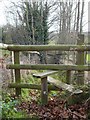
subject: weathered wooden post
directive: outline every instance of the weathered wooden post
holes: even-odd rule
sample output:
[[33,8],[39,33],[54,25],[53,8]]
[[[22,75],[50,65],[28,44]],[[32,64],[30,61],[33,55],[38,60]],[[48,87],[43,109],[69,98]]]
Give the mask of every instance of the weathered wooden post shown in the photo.
[[[84,51],[78,51],[77,53],[76,60],[76,64],[79,65],[84,65]],[[84,84],[84,72],[82,71],[78,71],[77,80],[77,84],[80,85]],[[78,36],[77,45],[83,45],[84,43],[84,35],[79,34]]]
[[[71,80],[71,70],[67,70],[66,73],[66,83],[69,84],[70,84]],[[67,55],[68,59],[67,59],[69,63],[69,50],[68,52],[68,57]]]
[[[14,51],[10,51],[11,63],[15,64],[14,63]],[[11,76],[12,82],[15,82],[14,71],[15,70],[11,69]]]
[[[20,78],[21,80],[20,75],[20,70],[19,69],[15,69],[15,81],[16,83],[20,83]],[[19,51],[14,51],[14,64],[20,64],[19,57]],[[16,88],[16,94],[17,96],[21,95],[21,88]]]
[[48,88],[47,77],[43,77],[45,78],[41,78],[41,99],[42,105],[46,105],[48,102]]
[[70,84],[71,80],[71,70],[67,70],[66,73],[66,83],[69,84]]

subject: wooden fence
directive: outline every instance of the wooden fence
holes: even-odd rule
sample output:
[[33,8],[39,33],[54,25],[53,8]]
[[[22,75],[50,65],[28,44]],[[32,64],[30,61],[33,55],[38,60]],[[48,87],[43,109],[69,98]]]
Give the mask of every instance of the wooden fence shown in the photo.
[[[86,51],[90,51],[90,45],[81,45],[80,43],[77,45],[9,45],[2,48],[3,49],[11,51],[15,52],[14,53],[14,64],[9,64],[6,66],[8,70],[9,69],[14,69],[15,71],[15,83],[11,83],[10,82],[9,87],[17,89],[16,90],[16,94],[17,96],[21,95],[21,88],[39,89],[42,89],[42,91],[45,86],[47,87],[47,86],[49,87],[47,89],[51,90],[55,90],[59,89],[54,86],[50,85],[48,86],[47,84],[48,84],[46,79],[41,82],[42,85],[41,86],[43,85],[43,88],[39,86],[41,85],[24,84],[19,83],[21,82],[20,69],[24,69],[39,70],[56,70],[54,71],[62,70],[66,70],[67,72],[67,83],[69,83],[69,82],[71,71],[78,71],[78,79],[77,84],[79,85],[84,84],[84,71],[90,71],[90,66],[86,65],[84,65],[85,58],[84,56],[84,52]],[[31,64],[25,65],[27,64],[20,64],[19,55],[20,52],[23,51],[53,51],[51,50],[67,51],[77,51],[77,55],[76,60],[77,58],[77,64],[75,65],[68,65],[52,64],[39,64],[35,65]],[[80,41],[82,37],[83,39],[83,36],[81,36],[80,39]],[[42,92],[44,95],[45,90],[44,92]]]

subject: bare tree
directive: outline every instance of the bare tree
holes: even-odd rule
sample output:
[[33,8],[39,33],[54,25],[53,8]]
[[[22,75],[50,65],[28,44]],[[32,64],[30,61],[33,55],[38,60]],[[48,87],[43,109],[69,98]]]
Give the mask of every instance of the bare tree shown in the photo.
[[79,29],[79,25],[80,19],[79,20],[80,16],[80,0],[78,0],[78,5],[77,18],[77,23],[76,30],[78,33]]
[[84,0],[83,0],[82,5],[81,15],[80,28],[80,33],[82,33],[82,23],[84,11]]

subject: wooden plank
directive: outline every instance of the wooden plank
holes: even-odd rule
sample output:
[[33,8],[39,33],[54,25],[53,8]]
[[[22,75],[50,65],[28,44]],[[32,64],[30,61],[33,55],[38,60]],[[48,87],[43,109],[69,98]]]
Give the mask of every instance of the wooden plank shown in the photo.
[[90,45],[7,45],[9,46],[2,47],[2,49],[6,49],[10,51],[50,51],[54,50],[65,51],[90,51]]
[[49,76],[47,75],[51,75],[59,72],[57,71],[46,71],[41,73],[35,74],[33,74],[33,77],[42,78]]
[[81,71],[90,71],[90,66],[88,65],[67,65],[53,64],[40,64],[34,65],[36,64],[32,65],[34,64],[28,65],[23,64],[23,65],[18,64],[12,65],[14,64],[9,64],[5,67],[8,69],[26,69],[39,70],[70,70],[74,71],[72,70],[76,71],[80,70]]
[[47,79],[49,83],[54,84],[56,87],[61,88],[70,92],[73,92],[74,88],[72,85],[69,85],[60,81],[55,79],[51,77],[48,77]]
[[73,85],[70,85],[62,82],[51,77],[48,77],[47,79],[49,83],[53,84],[54,85],[59,88],[63,88],[62,89],[73,93],[76,94],[82,93],[84,91],[77,89],[76,91]]
[[[19,69],[15,69],[15,81],[16,83],[20,83],[20,78],[21,80],[20,74],[20,70]],[[19,53],[20,52],[14,51],[14,64],[19,64],[20,63],[19,58]],[[21,95],[21,88],[16,88],[16,94],[17,96]]]

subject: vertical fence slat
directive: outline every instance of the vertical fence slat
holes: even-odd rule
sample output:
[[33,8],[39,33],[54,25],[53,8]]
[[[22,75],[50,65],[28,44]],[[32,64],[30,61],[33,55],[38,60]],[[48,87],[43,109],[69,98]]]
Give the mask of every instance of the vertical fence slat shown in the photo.
[[43,77],[45,78],[41,78],[41,99],[42,105],[46,105],[48,102],[48,87],[47,83],[48,85],[47,81],[47,77]]
[[[19,57],[19,52],[18,51],[14,51],[14,64],[20,64]],[[20,78],[21,80],[20,75],[20,70],[17,70],[16,68],[15,73],[15,81],[16,83],[20,83]],[[21,88],[16,88],[16,94],[17,96],[21,95]]]
[[[77,57],[76,64],[79,65],[84,65],[84,52],[82,51],[78,51],[77,54],[76,59]],[[84,72],[82,71],[78,71],[77,82],[78,85],[80,85],[84,84]],[[84,42],[84,35],[78,35],[77,45],[82,45]]]

